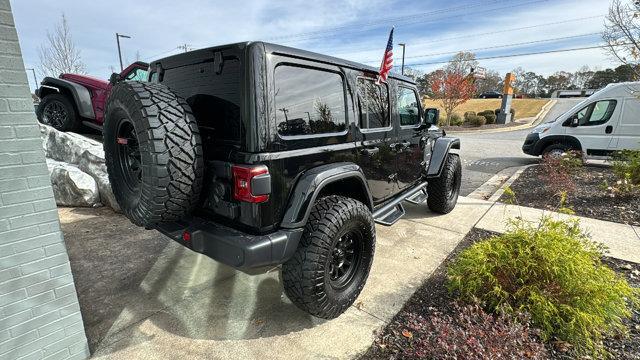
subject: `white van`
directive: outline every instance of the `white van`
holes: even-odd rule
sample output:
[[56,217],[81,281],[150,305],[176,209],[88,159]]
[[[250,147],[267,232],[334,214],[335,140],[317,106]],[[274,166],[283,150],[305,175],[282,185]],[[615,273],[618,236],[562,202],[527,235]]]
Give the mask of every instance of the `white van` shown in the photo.
[[580,150],[588,157],[599,157],[608,156],[615,151],[625,149],[640,150],[640,82],[613,83],[598,91],[554,120],[537,126],[526,138],[523,148],[524,153],[535,156],[544,155],[558,155],[570,150]]

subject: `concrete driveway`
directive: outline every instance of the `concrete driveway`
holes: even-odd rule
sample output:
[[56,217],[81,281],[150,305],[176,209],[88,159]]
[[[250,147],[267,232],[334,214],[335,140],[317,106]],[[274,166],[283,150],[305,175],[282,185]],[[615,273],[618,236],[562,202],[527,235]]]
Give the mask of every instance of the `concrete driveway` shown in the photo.
[[122,216],[105,209],[60,208],[61,222],[79,295],[83,317],[92,352],[96,358],[132,359],[179,358],[351,358],[366,350],[373,340],[374,333],[393,317],[415,290],[433,271],[489,208],[489,203],[461,197],[458,206],[451,214],[436,217],[423,206],[407,205],[407,216],[392,227],[378,226],[376,254],[371,274],[363,292],[354,306],[337,319],[329,321],[314,318],[299,310],[284,296],[277,269],[262,269],[251,275],[232,269],[181,247],[154,231],[146,231],[132,225]]

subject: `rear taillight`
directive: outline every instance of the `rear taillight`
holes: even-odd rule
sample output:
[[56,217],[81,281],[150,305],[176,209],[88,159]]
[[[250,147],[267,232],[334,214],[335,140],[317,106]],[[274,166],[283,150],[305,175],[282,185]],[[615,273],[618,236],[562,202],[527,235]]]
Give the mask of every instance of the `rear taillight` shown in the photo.
[[256,166],[234,165],[232,167],[233,181],[233,199],[240,201],[254,203],[260,203],[268,201],[271,190],[271,183],[268,169],[265,165]]

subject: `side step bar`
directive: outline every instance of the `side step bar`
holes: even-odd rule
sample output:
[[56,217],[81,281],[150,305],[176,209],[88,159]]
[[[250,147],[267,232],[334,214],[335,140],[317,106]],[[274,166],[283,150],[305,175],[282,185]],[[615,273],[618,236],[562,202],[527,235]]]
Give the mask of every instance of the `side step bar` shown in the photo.
[[380,208],[374,211],[373,216],[374,219],[377,223],[388,226],[392,225],[405,215],[405,210],[401,203],[402,201],[407,200],[413,203],[420,203],[426,200],[426,190],[427,182],[423,182],[412,189],[394,199]]
[[82,121],[82,125],[86,126],[95,130],[97,130],[101,132],[103,131],[103,127],[100,125],[93,123],[95,122],[86,121]]

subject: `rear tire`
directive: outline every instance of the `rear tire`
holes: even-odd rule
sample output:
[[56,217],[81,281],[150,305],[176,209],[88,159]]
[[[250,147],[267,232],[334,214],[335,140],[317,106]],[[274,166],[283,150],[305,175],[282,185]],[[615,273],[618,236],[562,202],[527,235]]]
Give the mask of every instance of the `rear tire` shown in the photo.
[[315,203],[311,212],[298,248],[292,258],[282,265],[282,278],[286,295],[296,306],[310,314],[320,318],[329,319],[337,317],[353,304],[363,288],[368,277],[375,250],[375,226],[371,212],[364,204],[356,200],[340,196],[328,196],[322,198]]
[[446,214],[452,211],[457,203],[461,185],[461,179],[462,171],[460,159],[457,154],[448,154],[441,176],[428,182],[427,189],[428,196],[427,199],[428,206],[432,211],[443,214]]
[[164,85],[138,82],[120,82],[113,88],[106,105],[103,139],[106,162],[109,178],[116,199],[126,216],[136,225],[148,227],[161,222],[176,221],[189,214],[198,201],[202,186],[203,168],[202,149],[199,131],[194,117],[188,104]]
[[37,117],[40,123],[51,126],[57,130],[65,132],[78,130],[80,126],[75,108],[72,102],[63,94],[54,93],[47,95],[43,98],[38,106]]

